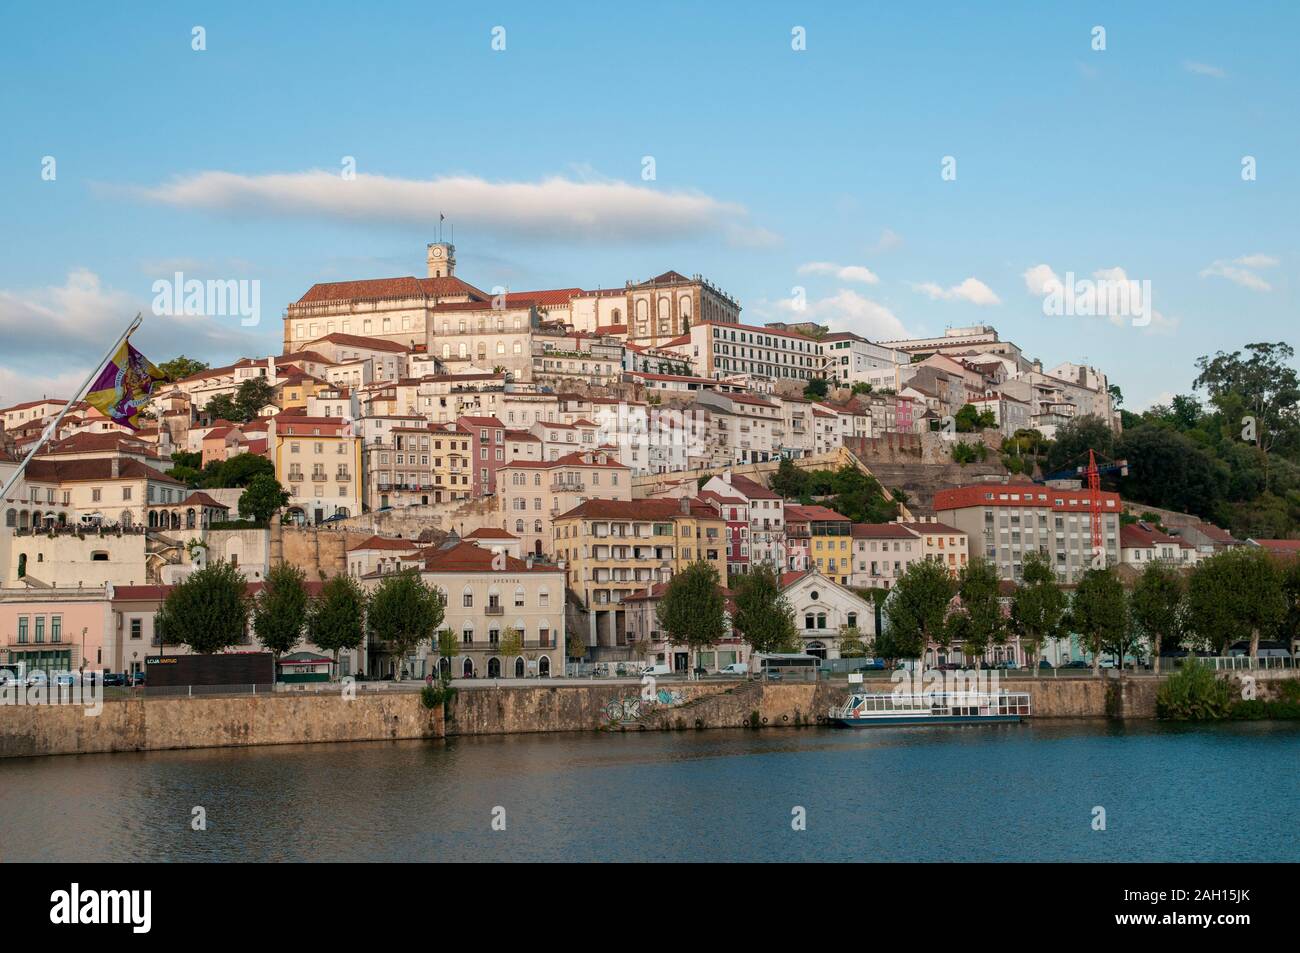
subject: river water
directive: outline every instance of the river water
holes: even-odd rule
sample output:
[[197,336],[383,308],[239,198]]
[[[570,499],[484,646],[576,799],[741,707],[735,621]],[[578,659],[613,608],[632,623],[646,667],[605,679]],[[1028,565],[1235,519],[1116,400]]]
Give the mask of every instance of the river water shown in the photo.
[[[1300,726],[1284,723],[1246,723],[1194,728],[1087,721],[1045,721],[1029,724],[858,730],[781,729],[619,734],[582,733],[56,757],[0,762],[0,861],[398,861],[525,860],[1184,861],[1300,861]],[[205,814],[206,830],[193,830],[196,807]]]

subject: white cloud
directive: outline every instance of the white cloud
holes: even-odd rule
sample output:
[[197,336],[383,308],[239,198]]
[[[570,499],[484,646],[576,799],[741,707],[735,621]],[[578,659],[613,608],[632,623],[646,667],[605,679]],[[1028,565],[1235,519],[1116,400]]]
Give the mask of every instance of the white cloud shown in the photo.
[[1259,269],[1273,267],[1278,264],[1278,258],[1262,253],[1255,253],[1230,260],[1220,259],[1215,261],[1200,272],[1200,277],[1221,277],[1239,285],[1256,291],[1267,292],[1272,290],[1272,285],[1255,271]]
[[853,265],[845,266],[830,262],[808,262],[798,267],[798,274],[823,274],[832,275],[840,280],[874,285],[879,283],[879,277],[864,266],[857,266]]
[[983,282],[973,277],[969,277],[960,283],[945,289],[932,281],[913,285],[914,290],[927,296],[932,300],[963,300],[978,305],[995,305],[1001,303],[1000,298]]
[[1154,308],[1150,282],[1130,278],[1123,267],[1102,268],[1092,272],[1090,278],[1080,278],[1067,271],[1064,281],[1049,264],[1042,263],[1029,268],[1022,275],[1029,295],[1044,298],[1045,314],[1050,303],[1069,310],[1050,312],[1058,315],[1106,317],[1115,326],[1131,325],[1145,329],[1149,333],[1175,329],[1179,323],[1178,318],[1171,318]]
[[702,233],[720,233],[728,242],[745,247],[767,247],[779,240],[773,233],[752,224],[744,207],[694,191],[674,190],[607,180],[583,180],[555,177],[535,182],[492,182],[473,176],[448,176],[419,181],[364,173],[346,180],[337,172],[314,170],[302,172],[250,175],[208,170],[158,185],[127,190],[143,199],[180,208],[201,209],[249,218],[282,217],[366,223],[436,223],[442,213],[455,223],[484,232],[528,238],[560,238],[575,241],[644,241],[694,237]]
[[883,228],[880,237],[875,244],[871,246],[870,251],[875,254],[891,251],[900,247],[904,244],[903,238],[897,233],[889,228]]
[[774,302],[761,302],[753,309],[758,315],[773,316],[782,321],[793,322],[807,321],[826,324],[836,331],[851,331],[873,340],[893,340],[912,336],[900,320],[889,308],[850,289],[842,289],[833,295],[805,302],[801,310],[794,299],[786,299]]
[[1226,71],[1219,67],[1208,64],[1192,61],[1185,61],[1183,65],[1185,70],[1191,73],[1221,79],[1226,77]]
[[144,312],[144,321],[132,342],[154,361],[167,360],[181,352],[205,359],[244,353],[255,353],[268,345],[238,326],[239,318],[208,318],[193,316],[152,316],[152,297],[137,297],[123,290],[105,287],[97,274],[85,269],[73,269],[62,285],[20,290],[0,289],[0,339],[6,343],[0,354],[0,399],[5,406],[51,393],[71,394],[138,312]]

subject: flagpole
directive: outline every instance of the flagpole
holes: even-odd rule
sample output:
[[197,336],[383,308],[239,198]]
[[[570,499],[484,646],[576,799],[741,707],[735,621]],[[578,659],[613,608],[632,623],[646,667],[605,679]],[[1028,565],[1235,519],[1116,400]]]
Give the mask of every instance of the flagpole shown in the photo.
[[46,427],[39,439],[22,460],[17,469],[6,482],[0,494],[0,501],[7,499],[11,490],[23,474],[27,465],[34,456],[50,439],[57,431],[57,427],[72,406],[81,399],[87,389],[94,381],[108,361],[112,359],[122,344],[142,323],[142,313],[138,313],[126,330],[119,338],[101,361],[95,366],[82,384],[52,422]]

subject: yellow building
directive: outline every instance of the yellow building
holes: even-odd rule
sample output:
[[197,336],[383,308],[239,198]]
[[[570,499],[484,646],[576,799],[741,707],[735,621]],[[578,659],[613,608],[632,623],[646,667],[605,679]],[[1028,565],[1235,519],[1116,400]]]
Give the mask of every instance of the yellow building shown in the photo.
[[268,453],[274,464],[276,478],[291,495],[287,513],[298,522],[319,523],[329,518],[357,515],[361,513],[361,453],[360,440],[349,423],[339,418],[308,417],[280,414],[270,419],[268,430]]
[[726,522],[711,506],[697,499],[590,500],[554,518],[554,549],[557,559],[564,560],[568,585],[582,600],[589,612],[588,646],[622,646],[627,644],[626,612],[622,600],[637,591],[667,580],[697,560],[707,560],[717,569],[721,585],[727,585],[727,549]]

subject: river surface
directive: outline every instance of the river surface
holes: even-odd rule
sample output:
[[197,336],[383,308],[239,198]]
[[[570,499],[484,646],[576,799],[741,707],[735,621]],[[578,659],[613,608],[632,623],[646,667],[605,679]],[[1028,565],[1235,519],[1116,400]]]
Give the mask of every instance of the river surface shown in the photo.
[[[0,861],[703,861],[730,860],[793,861],[1300,861],[1300,727],[1292,723],[1245,723],[1193,728],[1086,721],[1047,721],[1030,724],[851,730],[781,729],[619,734],[582,733],[53,757],[0,761]],[[192,830],[195,807],[206,814],[206,830]],[[801,808],[806,829],[795,831]]]

